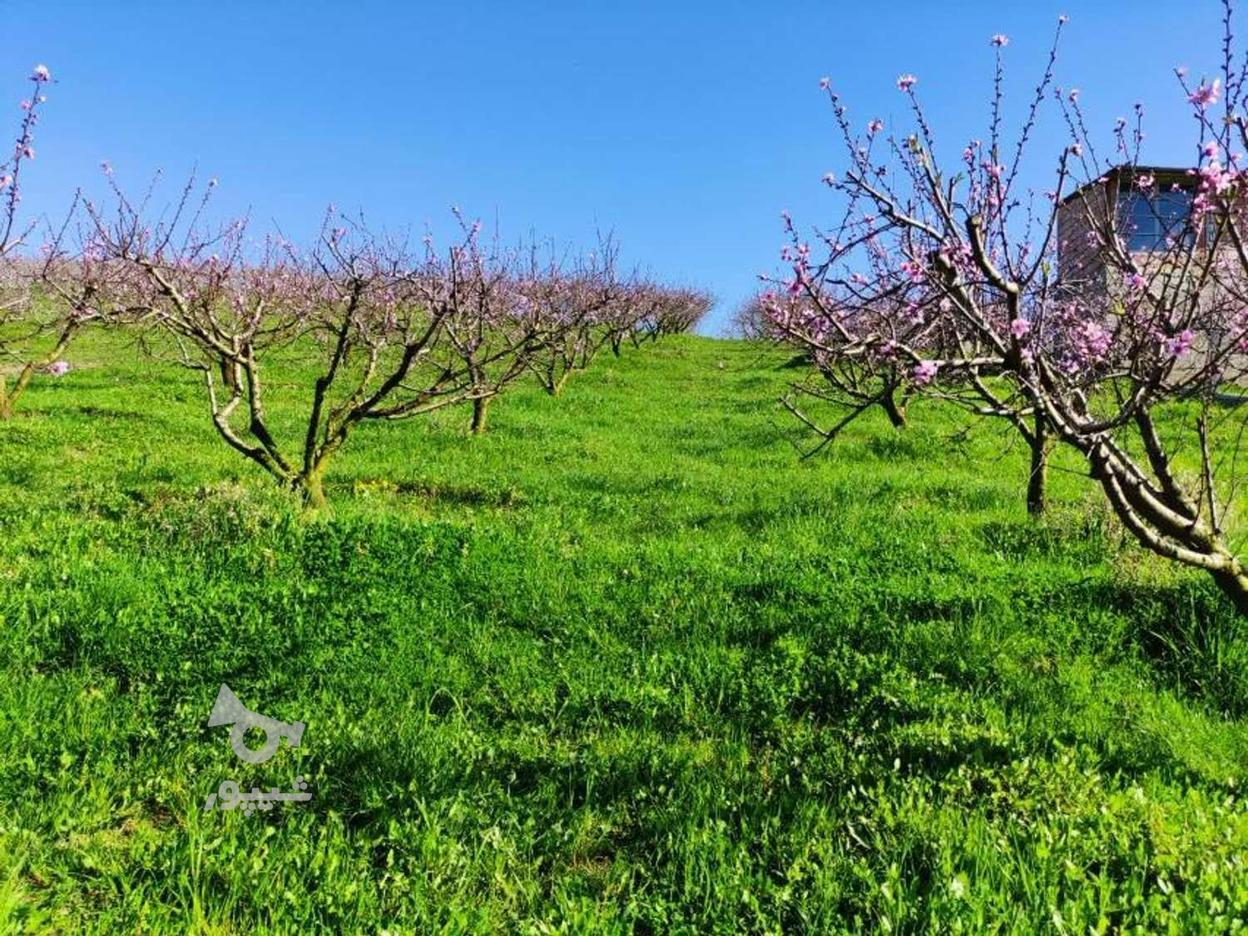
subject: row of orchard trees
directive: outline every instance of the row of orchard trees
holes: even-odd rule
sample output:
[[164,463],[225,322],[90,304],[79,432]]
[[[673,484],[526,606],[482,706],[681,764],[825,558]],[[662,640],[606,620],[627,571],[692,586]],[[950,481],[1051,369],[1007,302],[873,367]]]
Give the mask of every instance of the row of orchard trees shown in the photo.
[[[1208,571],[1243,614],[1248,612],[1248,577],[1228,521],[1242,476],[1239,442],[1247,425],[1238,387],[1248,375],[1248,164],[1248,58],[1235,54],[1230,3],[1226,3],[1220,78],[1190,81],[1180,68],[1178,80],[1196,121],[1190,169],[1168,179],[1141,163],[1142,111],[1118,122],[1106,153],[1089,136],[1077,92],[1054,87],[1057,38],[1018,132],[1003,131],[1002,62],[1008,39],[994,35],[995,79],[985,134],[946,160],[919,99],[914,75],[901,75],[896,85],[909,105],[910,125],[890,132],[878,118],[857,125],[836,93],[827,91],[848,153],[844,171],[823,180],[838,194],[843,213],[807,243],[787,217],[786,276],[775,277],[744,318],[753,329],[792,344],[812,363],[812,377],[788,403],[826,443],[862,412],[881,406],[900,427],[907,399],[917,394],[952,402],[977,417],[1004,421],[1032,450],[1028,500],[1033,511],[1042,509],[1048,450],[1059,443],[1077,451],[1120,521],[1145,547],[1166,558]],[[1049,112],[1070,134],[1044,166],[1045,192],[1025,188],[1034,168],[1027,160],[1041,115]],[[814,418],[802,400],[811,396],[840,405],[840,414],[829,425]]]
[[[305,250],[280,237],[253,237],[244,221],[211,226],[206,212],[211,188],[188,184],[174,207],[149,218],[151,195],[133,202],[111,181],[107,206],[80,197],[65,222],[49,233],[37,258],[22,250],[34,228],[18,226],[20,171],[33,156],[33,133],[49,74],[41,65],[31,77],[37,92],[27,103],[20,137],[9,164],[0,170],[5,192],[3,256],[3,353],[18,376],[0,392],[0,407],[7,416],[35,373],[64,374],[63,356],[75,336],[87,325],[154,331],[170,341],[181,363],[199,373],[213,424],[221,440],[314,506],[323,506],[326,467],[358,426],[366,421],[406,419],[458,404],[472,404],[471,431],[485,432],[490,401],[525,375],[533,375],[552,396],[559,393],[572,373],[587,367],[602,348],[614,350],[692,328],[710,307],[710,296],[695,290],[669,287],[617,272],[615,247],[608,239],[586,257],[570,258],[546,250],[507,248],[458,215],[460,236],[441,250],[428,235],[417,245],[370,231],[362,221],[328,214],[315,246]],[[266,364],[290,348],[316,371],[284,409],[303,404],[297,438],[283,437],[270,417]]]

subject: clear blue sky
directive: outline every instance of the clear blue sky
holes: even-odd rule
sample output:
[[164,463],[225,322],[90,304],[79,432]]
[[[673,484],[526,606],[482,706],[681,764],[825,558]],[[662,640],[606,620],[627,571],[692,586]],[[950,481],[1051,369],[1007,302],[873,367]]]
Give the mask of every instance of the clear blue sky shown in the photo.
[[[1056,15],[1072,16],[1059,75],[1105,129],[1138,98],[1149,106],[1150,159],[1191,163],[1191,125],[1170,69],[1183,63],[1197,75],[1217,67],[1220,9],[1212,0],[1141,2],[1108,1],[779,3],[720,0],[605,2],[297,2],[36,3],[0,0],[0,103],[12,101],[12,126],[31,65],[46,62],[54,77],[25,194],[31,210],[59,212],[79,185],[100,192],[99,162],[108,159],[125,185],[138,185],[158,167],[177,179],[197,164],[201,175],[220,178],[219,204],[302,237],[313,233],[327,204],[363,212],[376,225],[445,228],[452,203],[518,237],[531,231],[566,243],[591,243],[597,228],[614,229],[628,259],[660,276],[710,288],[720,299],[711,331],[754,289],[756,272],[774,267],[782,236],[778,213],[789,208],[801,224],[817,224],[832,208],[819,178],[843,162],[818,79],[826,74],[846,97],[856,121],[904,116],[896,76],[913,71],[951,157],[982,124],[992,64],[989,35],[1007,33],[1015,118],[1040,68]],[[1048,124],[1038,142],[1057,146],[1059,128]]]

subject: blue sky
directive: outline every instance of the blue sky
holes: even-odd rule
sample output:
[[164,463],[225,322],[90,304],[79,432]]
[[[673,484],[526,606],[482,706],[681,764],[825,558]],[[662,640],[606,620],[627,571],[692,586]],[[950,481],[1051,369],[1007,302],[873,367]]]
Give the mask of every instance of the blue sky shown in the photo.
[[[1192,123],[1171,72],[1180,63],[1197,75],[1217,69],[1221,10],[1215,2],[927,2],[782,4],[759,2],[451,2],[43,3],[0,0],[0,104],[11,98],[14,127],[30,66],[44,61],[55,75],[24,194],[31,211],[62,212],[77,186],[100,192],[99,163],[107,158],[125,186],[139,186],[158,167],[178,179],[193,169],[219,179],[218,206],[305,238],[315,231],[327,203],[362,212],[377,226],[447,229],[450,205],[500,225],[505,236],[537,235],[590,246],[598,229],[615,231],[627,261],[664,278],[706,287],[720,298],[711,331],[754,289],[756,273],[776,265],[782,208],[806,226],[831,216],[831,197],[818,180],[842,160],[819,78],[828,75],[859,121],[905,117],[895,77],[912,71],[950,158],[983,126],[992,61],[989,35],[1007,33],[1015,121],[1037,76],[1058,13],[1072,16],[1058,75],[1105,130],[1138,99],[1147,105],[1150,161],[1191,163]],[[1036,153],[1047,166],[1063,139],[1051,120],[1038,135]]]

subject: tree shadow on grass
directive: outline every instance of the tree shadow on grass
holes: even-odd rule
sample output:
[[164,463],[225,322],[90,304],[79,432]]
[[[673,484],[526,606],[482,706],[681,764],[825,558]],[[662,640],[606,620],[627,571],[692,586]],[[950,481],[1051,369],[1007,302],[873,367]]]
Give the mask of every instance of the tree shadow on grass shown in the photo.
[[1239,718],[1248,714],[1248,623],[1211,584],[1197,579],[1166,586],[1133,586],[1123,595],[1141,656],[1165,683],[1185,697],[1201,701],[1224,717]]
[[360,478],[353,481],[331,482],[328,487],[350,492],[358,497],[394,496],[411,498],[454,506],[505,508],[521,507],[526,501],[523,493],[514,487],[489,488],[476,485],[456,484],[422,480],[393,481],[383,478]]

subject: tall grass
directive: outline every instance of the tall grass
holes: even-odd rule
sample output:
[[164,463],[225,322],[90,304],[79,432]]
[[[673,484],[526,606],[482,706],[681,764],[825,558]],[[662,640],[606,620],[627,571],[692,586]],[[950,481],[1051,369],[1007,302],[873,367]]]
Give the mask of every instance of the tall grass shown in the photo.
[[[554,401],[535,387],[498,401],[490,435],[468,438],[466,411],[411,425],[365,427],[328,477],[332,513],[312,519],[213,436],[192,375],[118,354],[118,337],[84,339],[70,375],[33,386],[17,418],[0,429],[0,930],[42,932],[703,933],[1221,931],[1248,918],[1248,812],[1239,793],[1248,768],[1248,634],[1204,578],[1162,565],[1125,542],[1073,462],[1058,460],[1051,516],[1037,524],[1023,510],[1025,452],[999,452],[1003,436],[983,425],[955,444],[958,414],[916,404],[912,428],[897,436],[882,419],[856,424],[826,457],[800,460],[787,416],[771,404],[791,376],[784,357],[734,343],[687,337],[596,364]],[[254,768],[239,763],[206,718],[222,681],[264,714],[308,723],[303,745]],[[287,788],[298,773],[310,778],[314,800],[247,817],[200,808],[222,779]],[[295,368],[274,379],[300,399]]]

